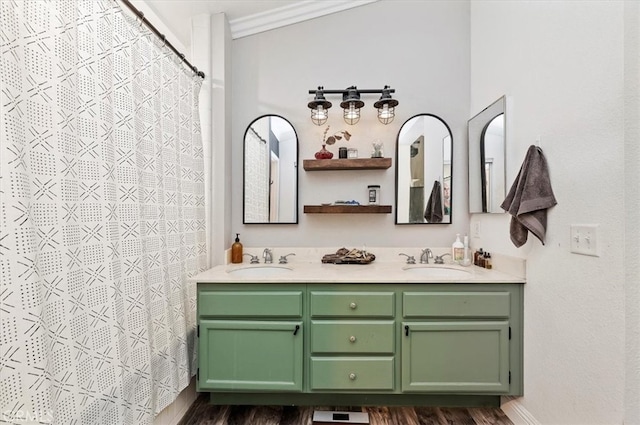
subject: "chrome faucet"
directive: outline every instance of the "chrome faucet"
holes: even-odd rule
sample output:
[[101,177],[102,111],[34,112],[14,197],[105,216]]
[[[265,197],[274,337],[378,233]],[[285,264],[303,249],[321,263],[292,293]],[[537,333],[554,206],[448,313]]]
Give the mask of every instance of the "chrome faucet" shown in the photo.
[[446,255],[452,256],[451,255],[450,253],[445,253],[443,254],[435,257],[434,262],[436,264],[444,264],[444,262],[443,257]]
[[244,253],[243,256],[250,256],[250,264],[257,264],[259,263],[259,259],[258,257],[248,253]]
[[295,253],[290,253],[280,257],[279,260],[279,264],[287,264],[288,262],[287,257],[292,255],[295,256]]
[[271,264],[273,261],[272,255],[272,251],[268,248],[265,248],[263,252],[264,263],[267,264]]
[[428,248],[427,248],[423,250],[422,251],[420,258],[420,263],[423,264],[429,264],[429,259],[432,258],[433,258],[433,254],[431,250]]
[[402,255],[407,257],[406,264],[415,264],[415,260],[414,256],[410,256],[406,254],[402,253],[399,253],[399,256],[403,256]]

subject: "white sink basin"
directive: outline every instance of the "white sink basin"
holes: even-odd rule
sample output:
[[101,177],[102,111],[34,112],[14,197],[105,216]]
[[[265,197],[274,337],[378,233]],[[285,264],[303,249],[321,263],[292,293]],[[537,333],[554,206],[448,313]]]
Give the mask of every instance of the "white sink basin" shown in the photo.
[[413,276],[427,278],[459,279],[469,278],[472,274],[468,271],[446,266],[431,266],[427,265],[421,266],[417,265],[415,266],[405,266],[403,269],[404,273],[407,273]]
[[250,266],[239,268],[227,270],[230,275],[238,277],[266,277],[275,276],[281,274],[287,273],[292,271],[292,269],[288,267],[280,266],[254,265],[256,266]]

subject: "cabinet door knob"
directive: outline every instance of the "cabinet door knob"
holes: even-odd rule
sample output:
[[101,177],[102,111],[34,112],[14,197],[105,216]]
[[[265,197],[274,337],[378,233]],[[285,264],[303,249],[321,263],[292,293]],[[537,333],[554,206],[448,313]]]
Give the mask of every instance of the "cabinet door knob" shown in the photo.
[[356,336],[350,336],[349,341],[353,343],[356,342]]
[[356,374],[354,373],[350,373],[349,375],[349,379],[351,380],[355,380],[356,378]]
[[349,306],[351,309],[355,309],[357,308],[357,304],[355,302],[351,302]]

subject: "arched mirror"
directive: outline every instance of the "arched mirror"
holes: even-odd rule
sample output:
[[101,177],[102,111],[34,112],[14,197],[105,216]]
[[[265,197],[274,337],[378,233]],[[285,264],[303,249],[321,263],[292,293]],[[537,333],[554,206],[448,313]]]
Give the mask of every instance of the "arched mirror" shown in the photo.
[[505,197],[506,181],[505,159],[506,155],[506,97],[503,96],[468,121],[469,149],[469,209],[471,213],[504,213],[500,206]]
[[244,135],[244,149],[243,164],[244,168],[243,191],[243,223],[248,224],[281,223],[298,223],[298,175],[297,171],[298,155],[298,141],[296,132],[289,121],[277,115],[266,115],[257,118],[249,124]]
[[398,134],[396,150],[396,224],[451,224],[452,154],[452,136],[449,126],[440,118],[431,114],[419,114],[406,121],[402,126]]

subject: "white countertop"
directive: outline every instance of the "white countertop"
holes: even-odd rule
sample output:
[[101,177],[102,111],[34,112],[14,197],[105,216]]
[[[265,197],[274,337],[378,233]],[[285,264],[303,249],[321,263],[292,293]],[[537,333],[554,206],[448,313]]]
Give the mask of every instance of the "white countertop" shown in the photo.
[[[344,264],[340,265],[318,263],[290,263],[285,265],[277,264],[238,264],[220,265],[194,276],[191,280],[201,283],[525,283],[524,278],[505,273],[494,269],[486,269],[474,266],[464,267],[453,265],[408,265],[402,262],[375,262],[365,265]],[[442,276],[439,270],[434,270],[435,275],[430,276],[417,275],[403,269],[410,268],[442,268],[458,270],[463,270],[468,273],[461,277]],[[233,270],[239,269],[255,269],[249,272],[251,276],[233,274]],[[279,267],[289,269],[278,272],[273,270],[261,271],[265,268],[274,269]],[[442,271],[445,275],[448,271]]]
[[[192,277],[191,280],[200,283],[374,283],[525,283],[526,271],[525,259],[493,254],[493,269],[486,269],[475,266],[464,267],[452,264],[436,265],[431,258],[429,265],[419,264],[421,249],[413,247],[377,247],[367,248],[368,252],[375,253],[376,259],[372,263],[364,265],[352,264],[325,264],[320,261],[324,254],[335,252],[337,247],[283,247],[273,248],[273,264],[265,264],[260,256],[265,247],[245,247],[244,252],[258,256],[261,264],[250,264],[247,256],[243,257],[245,263],[219,265]],[[404,268],[439,268],[432,277],[405,271]],[[417,264],[413,265],[406,264],[406,258],[399,253],[404,253],[414,256]],[[462,270],[468,273],[454,273],[461,276],[441,276],[448,273],[442,269]],[[451,248],[432,248],[434,256],[449,252]],[[296,254],[288,257],[289,263],[282,265],[277,263],[280,257],[290,253]],[[249,276],[234,274],[232,270],[247,269]],[[279,267],[289,270],[265,270],[265,268],[274,269]],[[230,262],[230,249],[227,253],[227,262]]]

